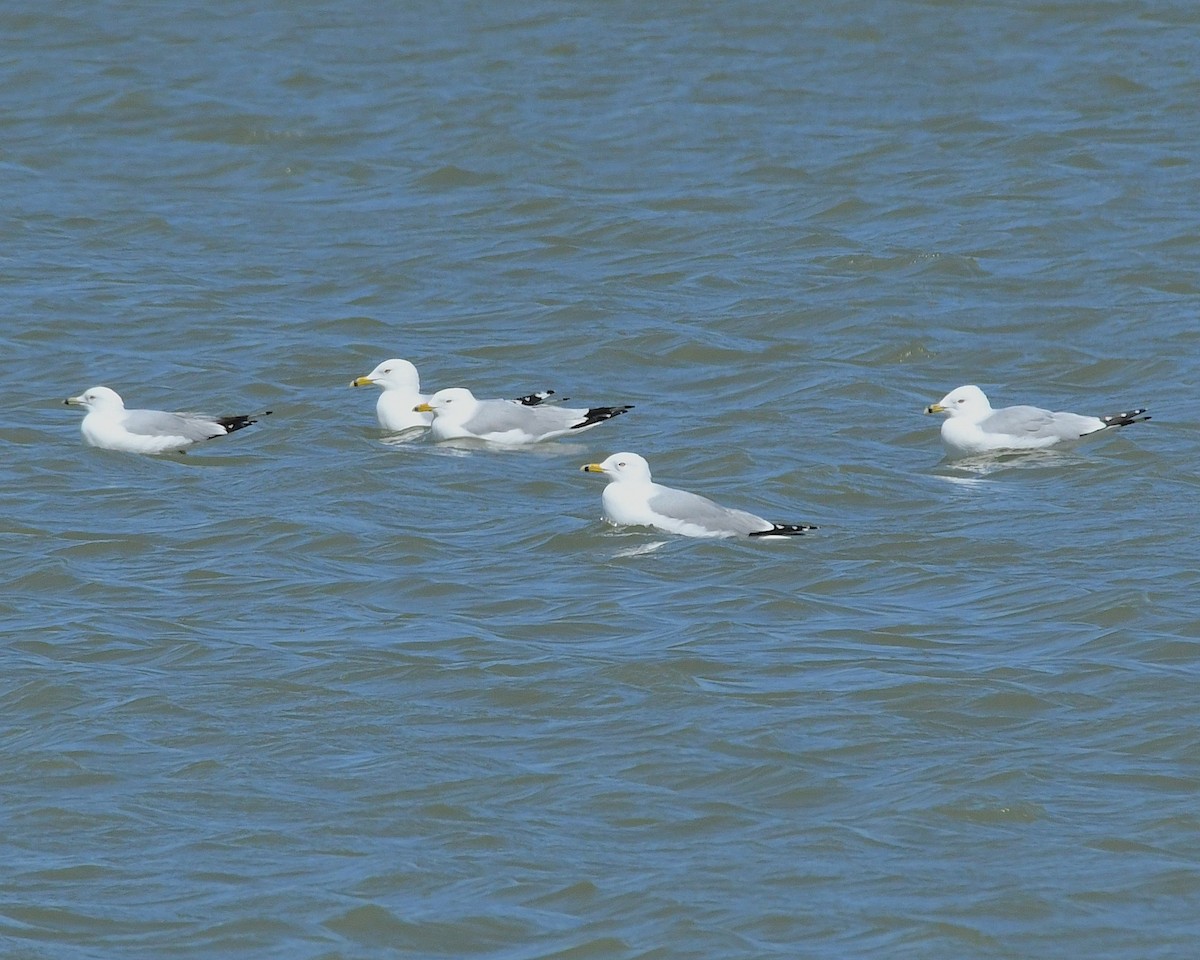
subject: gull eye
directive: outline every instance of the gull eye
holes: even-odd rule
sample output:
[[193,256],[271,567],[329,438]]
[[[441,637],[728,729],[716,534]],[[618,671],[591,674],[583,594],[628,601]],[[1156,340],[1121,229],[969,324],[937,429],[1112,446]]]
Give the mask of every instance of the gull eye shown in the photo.
[[966,398],[960,398],[955,402],[959,404],[960,404],[964,403]]
[[623,468],[627,465],[625,461],[621,461],[617,464],[618,468]]

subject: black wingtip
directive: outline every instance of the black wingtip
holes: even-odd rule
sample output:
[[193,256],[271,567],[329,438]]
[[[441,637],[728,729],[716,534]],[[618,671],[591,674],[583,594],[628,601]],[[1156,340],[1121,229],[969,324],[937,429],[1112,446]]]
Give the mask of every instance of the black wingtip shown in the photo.
[[[515,401],[526,406],[537,406],[549,401],[555,397],[556,391],[552,389],[548,389],[515,398]],[[556,398],[554,402],[561,402],[570,398]]]
[[598,407],[588,409],[582,421],[572,426],[571,429],[581,429],[607,420],[620,415],[634,408],[632,404],[610,407]]
[[227,433],[231,433],[249,426],[259,421],[256,418],[272,414],[272,410],[267,410],[260,413],[251,415],[233,415],[216,418],[216,422],[225,428]]
[[811,531],[819,529],[816,525],[806,524],[789,524],[773,523],[773,527],[768,530],[753,532],[748,535],[752,538],[788,536],[799,536]]
[[1133,423],[1152,419],[1149,415],[1141,416],[1146,413],[1146,408],[1138,408],[1138,409],[1100,416],[1100,418],[1107,426],[1112,427],[1124,426]]

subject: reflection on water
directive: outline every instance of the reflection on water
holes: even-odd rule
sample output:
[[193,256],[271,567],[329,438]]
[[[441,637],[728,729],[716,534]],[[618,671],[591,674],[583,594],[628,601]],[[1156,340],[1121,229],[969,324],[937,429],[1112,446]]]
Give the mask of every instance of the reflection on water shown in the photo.
[[613,558],[626,558],[646,555],[657,551],[667,545],[667,541],[655,541],[618,551]]
[[969,473],[981,477],[1005,471],[1052,468],[1069,468],[1075,465],[1087,465],[1089,457],[1068,448],[1002,452],[984,454],[946,461],[937,468],[941,471],[953,471]]

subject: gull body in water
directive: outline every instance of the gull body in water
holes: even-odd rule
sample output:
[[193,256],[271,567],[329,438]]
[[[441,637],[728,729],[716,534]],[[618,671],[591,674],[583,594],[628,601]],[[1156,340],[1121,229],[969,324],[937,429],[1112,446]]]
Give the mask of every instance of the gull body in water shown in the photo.
[[1065,412],[1056,412],[1032,406],[1022,405],[994,409],[981,389],[974,385],[964,385],[950,392],[941,401],[927,406],[924,413],[946,415],[941,427],[941,438],[948,454],[956,458],[1000,451],[1038,450],[1150,418],[1144,408],[1100,416],[1091,416]]
[[535,443],[586,430],[632,409],[631,405],[585,408],[572,408],[544,404],[528,405],[520,400],[478,399],[466,388],[450,388],[436,392],[427,402],[418,405],[414,410],[433,414],[431,430],[434,440],[477,439],[499,444],[516,445]]
[[257,417],[268,415],[271,411],[253,415],[212,416],[195,413],[177,413],[145,409],[126,409],[122,398],[113,390],[105,386],[94,386],[78,396],[66,398],[65,404],[83,406],[87,411],[81,423],[81,432],[85,443],[95,447],[133,453],[156,454],[181,450],[194,444],[228,434],[257,422]]
[[624,452],[614,454],[602,462],[585,464],[582,471],[603,474],[610,479],[602,494],[602,504],[606,518],[614,524],[648,526],[670,533],[692,537],[721,538],[742,537],[755,538],[796,536],[818,528],[809,524],[777,523],[748,512],[725,507],[703,496],[653,482],[648,462],[638,454]]

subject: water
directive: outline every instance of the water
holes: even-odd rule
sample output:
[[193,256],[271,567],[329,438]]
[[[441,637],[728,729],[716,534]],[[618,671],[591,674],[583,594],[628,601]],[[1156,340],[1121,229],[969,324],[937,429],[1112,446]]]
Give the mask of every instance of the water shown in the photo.
[[[127,957],[490,958],[1178,957],[1191,955],[1200,926],[1197,712],[1197,257],[1198,15],[1191,4],[570,4],[386,5],[313,2],[258,9],[106,3],[2,12],[3,305],[4,649],[0,955],[33,960]],[[431,387],[468,383],[489,396],[552,387],[585,403],[636,403],[636,410],[569,443],[504,453],[385,443],[373,423],[374,394],[346,385],[390,355],[412,358]],[[979,382],[997,403],[1027,402],[1097,413],[1148,403],[1156,419],[1067,452],[963,468],[944,463],[926,405],[961,383]],[[644,453],[660,479],[821,533],[785,543],[700,542],[611,529],[599,520],[600,483],[577,467],[621,448]],[[102,382],[136,405],[275,415],[184,457],[142,458],[83,448],[66,397]]]

